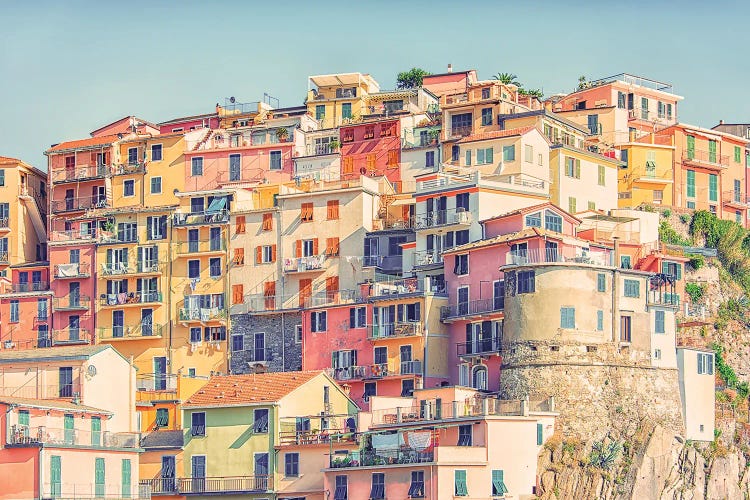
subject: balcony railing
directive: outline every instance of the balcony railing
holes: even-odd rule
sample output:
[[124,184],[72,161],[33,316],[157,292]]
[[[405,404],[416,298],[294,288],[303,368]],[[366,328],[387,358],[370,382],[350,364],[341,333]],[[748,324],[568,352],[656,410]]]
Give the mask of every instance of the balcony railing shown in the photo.
[[120,262],[102,263],[102,275],[106,276],[119,275],[140,274],[156,274],[162,272],[164,266],[163,262],[151,260],[145,261],[138,261],[135,265],[131,262]]
[[54,276],[58,279],[67,279],[89,277],[90,275],[90,267],[89,263],[68,263],[64,264],[56,264],[54,267]]
[[49,290],[49,282],[40,282],[24,283],[12,283],[11,288],[12,293],[21,293],[36,292],[45,291]]
[[53,310],[60,311],[82,311],[90,309],[91,298],[85,295],[69,295],[62,297],[57,297],[53,299]]
[[499,352],[501,348],[501,337],[497,336],[495,336],[488,338],[480,338],[470,342],[457,343],[457,356],[463,356]]
[[111,327],[99,327],[98,332],[98,340],[127,339],[135,339],[153,337],[161,337],[164,330],[164,325],[157,325],[150,323],[142,323],[135,326],[120,326],[116,325]]
[[298,295],[267,295],[260,293],[258,294],[247,294],[244,298],[244,302],[242,306],[232,306],[249,313],[260,313],[277,311],[293,309],[297,309],[301,307],[300,300]]
[[480,299],[471,301],[463,302],[441,307],[441,320],[452,318],[485,314],[504,310],[504,297],[494,298]]
[[185,322],[190,322],[195,321],[204,323],[211,321],[218,321],[226,319],[227,315],[226,309],[212,308],[183,308],[185,307],[179,309],[179,320]]
[[151,291],[149,292],[134,292],[114,294],[102,294],[100,297],[100,305],[106,307],[119,306],[131,304],[161,303],[163,298],[161,292],[157,291]]
[[136,231],[131,231],[119,233],[106,231],[99,231],[97,241],[101,244],[123,244],[138,243],[139,239]]
[[431,251],[416,251],[414,254],[414,266],[427,266],[439,264],[442,264],[443,261],[443,257],[441,252],[435,250]]
[[7,252],[0,252],[0,264],[8,264],[9,262],[9,253]]
[[57,229],[50,232],[52,242],[88,241],[91,241],[95,238],[97,233],[95,228],[88,228],[90,229],[68,230],[58,231]]
[[415,219],[414,229],[420,230],[453,225],[470,226],[473,218],[471,212],[460,209],[452,209],[448,210],[437,210],[423,214],[418,214]]
[[363,302],[361,296],[358,290],[337,290],[339,291],[323,292],[317,293],[305,299],[304,304],[305,308],[344,304]]
[[52,182],[56,183],[73,182],[108,177],[111,172],[109,165],[95,165],[91,166],[87,165],[85,166],[78,166],[70,168],[54,169],[51,173]]
[[459,126],[457,127],[451,127],[448,137],[461,137],[470,135],[472,132],[472,126]]
[[52,332],[51,338],[46,340],[44,345],[42,345],[42,339],[39,340],[40,347],[46,347],[62,345],[79,344],[93,344],[93,339],[91,333],[87,328],[69,328],[54,330]]
[[506,254],[506,261],[505,265],[523,265],[532,264],[555,263],[587,264],[599,266],[612,266],[612,252],[601,252],[576,255],[577,254],[565,255],[562,250],[552,249],[532,249],[523,252]]
[[683,152],[683,161],[695,162],[702,164],[710,164],[722,167],[728,167],[729,163],[729,155],[722,155],[715,152],[686,149]]
[[21,447],[46,445],[54,447],[58,446],[97,447],[121,449],[135,449],[139,447],[140,433],[99,431],[88,431],[77,429],[65,429],[43,426],[33,427],[21,425],[12,425],[8,437],[7,446],[17,446]]
[[419,450],[412,448],[399,448],[399,449],[376,451],[378,450],[358,451],[351,452],[344,455],[337,454],[330,459],[330,468],[341,468],[383,466],[410,464],[425,464],[434,462],[435,458],[434,449],[427,449]]
[[733,205],[743,207],[743,208],[747,206],[749,201],[750,201],[744,192],[736,190],[729,190],[723,192],[723,203],[729,205]]
[[517,416],[524,414],[524,401],[518,400],[503,400],[491,398],[476,400],[444,402],[428,401],[410,406],[376,410],[372,411],[372,425],[381,425],[385,426],[411,422],[436,421],[471,417],[495,415]]
[[73,211],[86,210],[94,208],[106,208],[111,205],[105,197],[95,196],[93,197],[89,197],[67,198],[63,200],[56,200],[52,201],[51,208],[53,213],[60,213]]
[[422,375],[422,363],[419,359],[414,361],[389,361],[388,363],[332,368],[326,370],[331,377],[338,381],[369,379],[377,379],[391,376],[418,375]]
[[140,481],[140,485],[150,488],[152,494],[162,494],[166,493],[181,494],[217,494],[267,492],[273,489],[273,477],[269,475],[254,475],[250,476],[209,477],[197,478],[158,478]]
[[146,172],[146,167],[145,163],[141,162],[134,163],[130,163],[124,164],[114,165],[112,169],[112,174],[115,175],[141,174]]
[[4,217],[0,218],[0,230],[5,230],[10,228],[9,225],[9,218],[7,217]]
[[227,223],[229,220],[229,211],[225,210],[220,210],[220,211],[209,213],[204,212],[198,213],[177,213],[173,215],[173,225],[177,227],[195,225],[216,224]]
[[146,400],[143,396],[149,397],[151,396],[143,393],[154,392],[154,397],[164,399],[175,399],[171,394],[176,394],[177,384],[177,375],[173,374],[159,373],[146,373],[137,375],[136,384],[136,401]]
[[422,335],[423,330],[423,326],[422,322],[408,322],[404,323],[396,323],[377,325],[367,325],[367,333],[368,339],[373,340],[385,338],[413,336],[418,335]]
[[40,385],[32,383],[20,386],[0,386],[0,396],[7,397],[14,397],[36,399],[46,399],[71,398],[81,393],[81,388],[80,383],[75,382],[68,384]]
[[181,255],[186,254],[194,254],[208,252],[218,252],[226,250],[226,244],[223,238],[218,239],[200,240],[178,242],[176,252]]
[[389,230],[396,229],[407,229],[413,227],[414,223],[414,220],[410,218],[383,218],[379,219],[373,219],[373,231]]
[[388,297],[424,293],[424,281],[414,277],[394,280],[387,280],[374,282],[371,286],[370,293],[371,297]]
[[284,272],[293,272],[298,273],[312,271],[318,271],[324,269],[324,265],[328,257],[326,254],[317,255],[288,259],[284,259]]

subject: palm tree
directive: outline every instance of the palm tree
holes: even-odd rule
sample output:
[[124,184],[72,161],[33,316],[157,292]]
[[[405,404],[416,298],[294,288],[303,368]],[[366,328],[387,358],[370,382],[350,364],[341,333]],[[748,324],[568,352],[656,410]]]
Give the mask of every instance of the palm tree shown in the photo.
[[517,75],[510,73],[498,73],[492,78],[499,81],[504,84],[509,85],[513,85],[520,88],[523,86],[517,79]]

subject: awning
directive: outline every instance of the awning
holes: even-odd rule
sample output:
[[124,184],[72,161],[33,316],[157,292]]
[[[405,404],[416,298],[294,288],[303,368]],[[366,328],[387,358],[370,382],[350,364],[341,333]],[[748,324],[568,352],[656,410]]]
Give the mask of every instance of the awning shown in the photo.
[[214,198],[206,211],[207,214],[218,213],[225,209],[227,200],[224,196],[220,197]]
[[415,202],[417,201],[413,198],[401,198],[403,199],[398,199],[394,200],[391,204],[391,206],[409,205],[417,203]]

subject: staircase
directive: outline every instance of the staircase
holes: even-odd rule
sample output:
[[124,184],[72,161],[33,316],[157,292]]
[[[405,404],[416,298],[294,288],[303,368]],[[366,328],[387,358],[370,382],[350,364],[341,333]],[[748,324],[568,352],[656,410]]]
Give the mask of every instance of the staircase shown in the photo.
[[209,129],[205,136],[193,147],[193,151],[196,151],[200,149],[209,140],[211,136],[213,131]]
[[32,194],[27,188],[19,194],[19,198],[27,210],[40,243],[47,243],[47,234],[45,222],[45,218],[43,218],[36,200]]

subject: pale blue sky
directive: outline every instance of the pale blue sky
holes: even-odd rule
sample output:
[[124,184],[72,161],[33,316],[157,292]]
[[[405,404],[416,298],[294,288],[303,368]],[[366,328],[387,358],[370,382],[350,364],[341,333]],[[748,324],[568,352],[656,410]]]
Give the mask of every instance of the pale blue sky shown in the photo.
[[547,94],[571,90],[581,74],[593,78],[626,72],[673,83],[675,92],[686,97],[678,112],[682,121],[708,127],[724,121],[750,121],[750,106],[747,96],[750,5],[746,2],[646,2],[642,0],[615,2],[546,1],[502,2],[429,1],[325,2],[249,2],[132,0],[127,2],[0,2],[2,25],[0,36],[0,155],[18,157],[45,169],[44,150],[52,143],[87,137],[89,131],[130,113],[157,122],[184,115],[210,112],[216,103],[231,95],[242,101],[258,101],[265,91],[279,98],[282,106],[298,105],[304,100],[308,75],[356,71],[371,73],[385,89],[393,87],[396,72],[418,65],[432,72],[444,72],[449,61],[456,70],[475,68],[483,79],[501,71],[516,73],[527,87],[542,87]]

